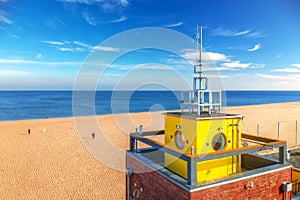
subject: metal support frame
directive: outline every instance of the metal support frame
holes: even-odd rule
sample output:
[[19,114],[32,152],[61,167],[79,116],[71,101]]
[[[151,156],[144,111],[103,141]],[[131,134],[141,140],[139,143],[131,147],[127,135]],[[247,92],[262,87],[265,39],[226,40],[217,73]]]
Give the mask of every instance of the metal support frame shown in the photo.
[[243,134],[241,139],[246,139],[250,140],[257,141],[257,145],[250,146],[234,149],[213,152],[206,154],[192,155],[185,153],[180,152],[167,146],[144,136],[159,135],[164,134],[164,130],[153,132],[144,132],[142,136],[135,133],[130,133],[130,152],[139,152],[134,145],[137,140],[148,145],[157,150],[159,150],[174,156],[187,162],[187,184],[192,186],[196,185],[197,181],[196,174],[196,166],[198,162],[217,159],[231,156],[235,156],[244,154],[248,154],[263,150],[264,150],[276,147],[279,148],[279,160],[278,164],[287,164],[286,157],[287,159],[286,150],[286,142],[253,135]]
[[299,145],[298,144],[298,120],[296,120],[296,126],[295,127],[296,131],[296,135],[295,146]]
[[190,158],[187,162],[187,171],[188,169],[187,176],[188,174],[187,180],[187,184],[190,185],[196,185],[197,181],[196,176],[196,166],[197,162],[192,158],[191,160]]
[[[186,91],[181,93],[181,98],[180,102],[181,108],[181,112],[183,112],[184,108],[188,108],[188,112],[190,113],[195,112],[193,108],[197,108],[197,114],[199,115],[204,112],[204,110],[206,107],[209,115],[213,112],[211,111],[216,109],[219,114],[221,112],[222,102],[222,92],[219,90],[197,90],[196,94],[196,98],[195,100],[195,95],[190,94],[194,92],[192,91]],[[188,100],[184,100],[185,93],[188,94]],[[213,98],[213,94],[218,94],[218,97],[215,99]],[[209,95],[208,96],[208,99],[205,103],[205,94]]]

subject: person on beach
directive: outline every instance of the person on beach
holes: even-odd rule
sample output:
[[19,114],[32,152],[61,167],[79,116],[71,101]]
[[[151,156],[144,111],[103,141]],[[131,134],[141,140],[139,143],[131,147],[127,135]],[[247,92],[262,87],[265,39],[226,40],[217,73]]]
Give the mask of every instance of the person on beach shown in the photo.
[[92,133],[92,137],[94,140],[95,134],[95,133]]
[[30,129],[28,129],[28,135],[30,135]]

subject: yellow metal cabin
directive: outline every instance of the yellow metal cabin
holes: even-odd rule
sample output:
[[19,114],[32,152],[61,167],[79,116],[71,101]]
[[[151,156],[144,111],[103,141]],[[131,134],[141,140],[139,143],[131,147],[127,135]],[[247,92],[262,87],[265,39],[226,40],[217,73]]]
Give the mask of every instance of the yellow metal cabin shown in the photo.
[[[199,116],[193,113],[170,112],[165,115],[165,145],[183,153],[198,155],[201,155],[213,152],[238,148],[241,146],[240,141],[241,135],[242,115],[216,114],[208,115],[208,113],[203,113]],[[241,167],[240,164],[240,156],[232,156],[223,158],[207,161],[197,163],[196,170],[197,178],[197,182],[200,182],[230,175],[239,172]],[[187,179],[187,162],[166,153],[165,156],[165,165],[170,170]]]

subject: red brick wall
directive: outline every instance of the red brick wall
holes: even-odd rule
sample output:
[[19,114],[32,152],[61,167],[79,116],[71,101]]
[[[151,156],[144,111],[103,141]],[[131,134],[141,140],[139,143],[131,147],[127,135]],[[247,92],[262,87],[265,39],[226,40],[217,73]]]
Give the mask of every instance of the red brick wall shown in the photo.
[[[279,200],[284,200],[284,194],[281,190],[282,181],[283,182],[287,181],[290,182],[292,181],[291,176],[292,172],[292,168],[288,168],[282,170],[271,173],[266,174],[230,183],[221,185],[214,187],[202,190],[197,191],[190,194],[190,199],[194,200],[198,199],[213,200],[219,199],[246,200],[244,199],[253,200],[265,200],[269,199],[274,200],[274,199]],[[246,189],[245,186],[249,185],[253,181],[253,188]],[[291,198],[291,191],[289,195]]]
[[[156,172],[148,172],[146,173],[134,173],[130,178],[130,194],[131,196],[135,188],[142,188],[143,199],[156,200],[156,199],[163,200],[181,200],[189,199],[189,193],[185,190],[173,183]],[[149,171],[150,169],[136,160],[129,156],[127,156],[127,167],[131,167],[133,170],[133,172]],[[136,183],[136,187],[134,187],[134,183]]]
[[[247,199],[252,200],[264,200],[269,199],[284,200],[284,194],[281,190],[282,181],[283,182],[287,181],[292,182],[292,168],[283,169],[278,171],[233,182],[189,193],[189,192],[183,189],[167,179],[155,172],[141,173],[134,173],[139,171],[149,171],[149,168],[135,159],[127,155],[127,167],[132,167],[134,174],[130,178],[130,194],[131,196],[134,190],[142,188],[143,199],[156,200],[154,199],[173,200],[189,199],[194,200],[216,200],[220,199],[233,200],[243,200]],[[245,186],[250,184],[250,182],[253,182],[253,188],[246,189]],[[291,192],[289,195],[291,200]],[[136,188],[134,185],[135,182]]]

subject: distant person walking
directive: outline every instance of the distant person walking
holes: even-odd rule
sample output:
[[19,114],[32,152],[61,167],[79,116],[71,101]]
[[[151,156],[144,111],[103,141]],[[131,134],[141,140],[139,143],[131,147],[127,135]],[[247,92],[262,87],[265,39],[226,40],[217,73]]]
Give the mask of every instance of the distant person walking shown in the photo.
[[29,128],[28,131],[28,135],[30,135],[31,130]]

